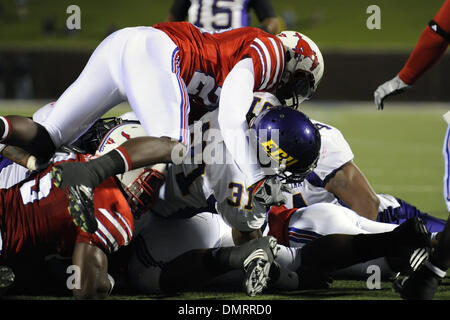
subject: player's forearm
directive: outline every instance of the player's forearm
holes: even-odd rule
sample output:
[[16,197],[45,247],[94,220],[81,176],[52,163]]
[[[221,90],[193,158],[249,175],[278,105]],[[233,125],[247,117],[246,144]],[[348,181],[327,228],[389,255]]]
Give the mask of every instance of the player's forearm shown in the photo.
[[75,298],[84,300],[89,299],[102,299],[107,296],[111,288],[111,283],[109,280],[107,270],[107,258],[105,253],[96,246],[85,243],[77,243],[72,258],[73,264],[79,267],[80,271],[80,286],[73,289],[73,294]]
[[439,60],[446,50],[448,46],[448,41],[447,41],[439,35],[432,31],[428,25],[423,32],[415,48],[409,57],[406,63],[399,73],[400,79],[408,85],[412,85],[430,68]]
[[327,183],[325,187],[328,191],[332,193],[354,211],[359,214],[359,215],[371,220],[376,220],[378,215],[379,199],[372,187],[364,175],[352,161],[347,163],[339,170],[335,174]]
[[406,63],[399,74],[400,79],[408,85],[412,85],[418,79],[432,66],[438,61],[446,50],[450,41],[450,0],[446,0],[433,19],[433,23],[425,28],[420,37],[417,44]]
[[263,178],[262,172],[257,163],[254,152],[251,152],[248,140],[248,126],[246,122],[246,115],[249,109],[253,99],[253,94],[254,80],[252,59],[248,58],[239,62],[228,75],[223,85],[219,105],[218,122],[224,141],[226,147],[235,161],[247,177],[249,186]]
[[25,167],[28,167],[28,162],[30,159],[30,157],[34,157],[31,154],[24,150],[18,147],[12,146],[7,146],[9,145],[5,146],[1,152],[1,155],[6,158]]

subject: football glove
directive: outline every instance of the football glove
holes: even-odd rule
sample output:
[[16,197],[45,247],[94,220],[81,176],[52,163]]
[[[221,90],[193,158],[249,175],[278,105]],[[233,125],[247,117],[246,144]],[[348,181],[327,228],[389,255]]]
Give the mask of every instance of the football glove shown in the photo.
[[378,110],[383,110],[384,106],[384,100],[389,96],[398,94],[403,92],[411,87],[411,86],[405,83],[400,79],[398,75],[392,79],[384,83],[377,88],[374,93],[374,101],[377,106]]
[[283,192],[283,184],[275,177],[269,177],[271,178],[266,178],[257,183],[255,188],[253,192],[254,196],[254,200],[259,202],[263,205],[268,209],[272,206],[278,206],[286,203],[287,199]]

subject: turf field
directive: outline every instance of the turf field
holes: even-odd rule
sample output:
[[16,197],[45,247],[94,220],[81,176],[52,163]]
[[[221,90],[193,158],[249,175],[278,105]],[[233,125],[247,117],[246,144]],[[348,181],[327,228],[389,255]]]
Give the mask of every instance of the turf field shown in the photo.
[[[311,117],[339,128],[349,142],[355,155],[355,162],[368,178],[376,191],[393,194],[415,205],[423,211],[444,219],[448,216],[442,197],[443,162],[441,153],[443,138],[447,126],[441,116],[450,109],[448,104],[423,103],[419,104],[387,104],[384,111],[377,111],[373,103],[305,103],[303,110]],[[365,281],[335,281],[329,290],[295,292],[267,294],[251,299],[278,300],[296,299],[307,300],[384,300],[399,299],[398,295],[393,291],[389,282],[382,283],[381,289],[369,290]],[[185,299],[204,300],[222,300],[249,299],[246,295],[227,292],[203,292],[201,293],[190,293],[174,296],[112,296],[111,299],[136,299],[181,300]],[[0,115],[15,114],[30,115],[36,109],[45,103],[41,101],[35,102],[0,101]],[[447,279],[437,292],[436,299],[450,299],[450,280]],[[125,104],[112,110],[108,115],[117,115],[129,110]],[[54,297],[13,297],[17,299],[48,299]]]

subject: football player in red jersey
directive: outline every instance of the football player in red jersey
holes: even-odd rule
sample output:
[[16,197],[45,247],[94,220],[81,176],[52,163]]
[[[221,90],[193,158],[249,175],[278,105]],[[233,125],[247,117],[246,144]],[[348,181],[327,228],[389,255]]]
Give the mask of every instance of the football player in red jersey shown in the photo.
[[450,0],[445,0],[443,4],[439,10],[423,31],[414,49],[403,67],[395,77],[379,86],[374,93],[375,103],[379,109],[384,109],[384,99],[392,95],[401,93],[408,89],[436,63],[437,63],[446,50],[450,42]]
[[226,145],[244,173],[255,183],[263,179],[264,175],[256,159],[247,159],[248,144],[245,132],[248,128],[245,117],[253,98],[253,91],[277,91],[282,99],[294,97],[294,102],[310,97],[317,87],[323,75],[324,63],[320,51],[311,39],[297,32],[283,32],[276,37],[256,28],[246,27],[218,33],[207,33],[187,22],[159,23],[152,27],[125,28],[110,35],[97,47],[78,79],[69,87],[55,103],[53,110],[45,120],[38,123],[19,116],[0,117],[0,142],[21,147],[38,158],[48,158],[57,147],[75,140],[97,119],[107,111],[121,102],[128,101],[145,129],[148,136],[129,140],[112,152],[87,163],[67,163],[56,166],[60,187],[69,193],[74,200],[70,212],[82,229],[92,233],[98,228],[91,204],[95,187],[105,179],[116,174],[155,163],[173,162],[186,150],[185,146],[189,144],[188,117],[190,111],[189,96],[206,109],[219,107],[219,122]]
[[[409,88],[428,70],[439,60],[446,50],[450,42],[450,0],[445,0],[443,4],[439,10],[422,33],[415,47],[406,63],[397,76],[381,85],[377,89],[374,94],[375,102],[379,109],[383,109],[383,103],[384,99],[391,95],[401,93]],[[430,256],[430,260],[425,263],[416,271],[410,277],[405,279],[403,283],[397,282],[395,287],[404,299],[433,299],[439,285],[446,274],[446,270],[450,267],[450,218],[449,218],[438,242],[436,249]],[[450,133],[450,124],[447,132],[443,150],[446,167],[446,176],[444,180],[445,199],[449,208],[448,183],[448,164],[449,160],[448,145]]]
[[[0,189],[1,208],[0,213],[0,264],[9,264],[18,255],[25,251],[46,248],[60,252],[73,249],[72,258],[72,265],[78,268],[79,281],[73,287],[74,297],[84,299],[105,297],[112,289],[114,282],[108,271],[108,255],[127,245],[132,239],[134,227],[133,216],[137,216],[147,211],[164,180],[163,175],[154,169],[138,169],[130,172],[118,179],[111,177],[103,181],[94,192],[94,212],[99,228],[95,233],[88,233],[75,226],[67,209],[70,200],[62,190],[54,186],[51,172],[58,163],[81,162],[89,161],[92,156],[88,155],[70,153],[59,157],[49,167],[8,189]],[[1,273],[1,280],[10,275]]]

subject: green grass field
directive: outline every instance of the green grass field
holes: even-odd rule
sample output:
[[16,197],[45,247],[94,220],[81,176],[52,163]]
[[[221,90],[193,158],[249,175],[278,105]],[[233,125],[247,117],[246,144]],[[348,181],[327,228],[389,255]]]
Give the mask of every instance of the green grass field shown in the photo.
[[[449,104],[419,104],[415,105],[387,104],[384,111],[379,111],[370,103],[335,104],[331,103],[323,104],[306,103],[303,109],[310,117],[332,125],[340,129],[351,145],[355,156],[355,161],[365,174],[377,192],[383,192],[395,195],[415,205],[421,210],[447,220],[448,214],[443,201],[442,190],[443,161],[441,152],[446,126],[442,116],[449,108]],[[393,291],[389,282],[383,282],[381,290],[368,290],[365,281],[335,281],[329,290],[293,292],[262,295],[252,299],[275,300],[297,299],[304,300],[386,300],[399,299],[398,295]],[[183,299],[206,300],[231,300],[250,299],[243,294],[230,292],[193,292],[174,296],[112,296],[111,299],[139,299],[178,300]],[[0,101],[0,115],[17,114],[30,115],[35,109],[44,104],[43,102]],[[450,280],[446,279],[436,295],[436,299],[450,299]],[[128,110],[128,106],[124,104],[112,110],[108,115],[117,115]],[[52,299],[55,297],[13,297],[17,299]]]

